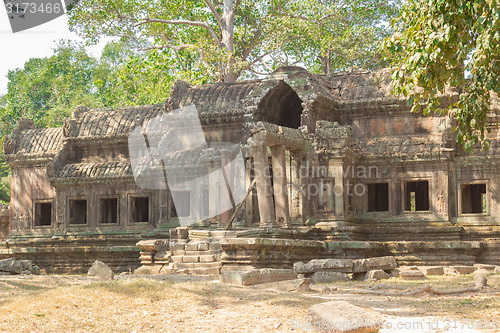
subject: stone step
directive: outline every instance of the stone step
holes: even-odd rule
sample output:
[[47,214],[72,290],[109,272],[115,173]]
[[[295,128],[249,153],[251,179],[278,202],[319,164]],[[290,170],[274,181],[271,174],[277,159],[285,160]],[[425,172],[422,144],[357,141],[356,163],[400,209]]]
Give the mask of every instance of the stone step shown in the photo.
[[182,269],[201,268],[219,268],[221,267],[221,263],[217,262],[211,262],[207,263],[173,263],[173,267],[176,269]]
[[188,272],[193,275],[219,275],[220,273],[220,268],[191,268],[193,269],[189,269]]

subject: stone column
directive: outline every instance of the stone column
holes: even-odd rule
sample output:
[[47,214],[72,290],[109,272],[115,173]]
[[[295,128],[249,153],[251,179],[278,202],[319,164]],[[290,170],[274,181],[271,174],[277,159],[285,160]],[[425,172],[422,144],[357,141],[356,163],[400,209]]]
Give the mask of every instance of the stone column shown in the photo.
[[217,172],[212,172],[215,170],[210,170],[212,171],[209,175],[209,190],[208,188],[209,194],[209,217],[213,217],[218,215],[218,210],[217,203],[219,195],[219,186],[220,180]]
[[274,198],[275,206],[276,220],[278,225],[283,228],[289,228],[290,224],[287,189],[286,165],[285,152],[285,147],[281,146],[271,146],[272,157],[273,179]]
[[225,201],[230,200],[230,205],[232,208],[223,212],[219,216],[219,220],[218,229],[225,229],[234,211],[235,204],[233,200],[230,185],[234,183],[234,174],[235,170],[232,169],[230,164],[231,160],[229,152],[225,150],[221,150],[221,165],[224,169],[221,169],[222,176],[220,180],[219,205],[220,208],[222,205],[229,206],[222,202]]
[[252,154],[254,158],[254,166],[257,190],[257,195],[259,207],[260,219],[260,228],[267,228],[275,226],[275,219],[274,204],[272,194],[271,181],[269,173],[269,167],[267,155],[267,150],[266,146],[262,145],[260,146],[252,147]]
[[291,176],[290,174],[291,182],[291,198],[290,213],[292,218],[298,221],[302,220],[302,195],[301,190],[300,172],[303,153],[298,151],[290,151],[291,159]]
[[[247,226],[252,224],[253,220],[254,220],[253,199],[253,195],[252,193],[247,197],[245,205],[245,223]],[[253,165],[252,158],[247,158],[245,162],[245,182],[247,190],[250,186],[253,180],[253,171],[252,173]]]
[[333,191],[334,197],[334,212],[336,217],[344,217],[344,194],[343,173],[343,169],[342,162],[338,160],[334,159],[329,159],[329,172],[334,178],[334,187]]

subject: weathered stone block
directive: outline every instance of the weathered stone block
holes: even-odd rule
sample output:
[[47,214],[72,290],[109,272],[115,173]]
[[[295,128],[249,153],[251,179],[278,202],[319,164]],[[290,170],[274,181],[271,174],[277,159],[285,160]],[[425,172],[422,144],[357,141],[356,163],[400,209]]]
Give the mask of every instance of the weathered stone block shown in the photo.
[[479,270],[482,269],[484,269],[490,271],[494,271],[495,267],[496,267],[495,265],[483,264],[475,264],[472,266]]
[[187,241],[185,240],[171,240],[169,244],[170,244],[170,249],[173,251],[181,250],[185,250],[185,248]]
[[475,267],[471,266],[451,266],[447,268],[447,274],[458,274],[463,275],[473,273],[476,269]]
[[188,235],[188,228],[186,227],[176,227],[178,228],[170,229],[169,231],[170,235],[170,239],[187,239]]
[[188,269],[193,268],[195,267],[195,263],[188,263],[178,262],[180,263],[175,263],[173,264],[175,269],[179,270],[184,269]]
[[258,289],[273,289],[282,291],[293,292],[307,292],[311,290],[310,285],[310,278],[300,278],[298,279],[267,283],[259,284],[252,286],[253,288]]
[[444,275],[444,267],[442,266],[434,266],[432,267],[420,267],[420,271],[421,270],[423,274],[428,275]]
[[310,278],[312,283],[330,283],[338,281],[350,281],[350,276],[343,272],[323,271],[319,271],[314,273],[313,273]]
[[200,251],[208,251],[209,249],[209,243],[207,242],[202,242],[198,243],[198,245],[197,250]]
[[183,262],[182,261],[183,256],[171,256],[171,261],[175,263]]
[[424,280],[428,278],[419,270],[401,270],[400,273],[400,277],[404,280]]
[[495,275],[496,274],[500,274],[500,266],[496,266],[494,270]]
[[397,268],[397,263],[394,257],[390,256],[386,256],[384,257],[379,257],[360,259],[353,260],[353,265],[352,272],[356,273],[359,272],[366,272],[370,270],[380,269],[383,270],[392,270]]
[[141,251],[146,252],[154,252],[152,253],[163,251],[167,251],[168,249],[168,240],[140,240],[136,245]]
[[136,269],[134,272],[135,275],[151,275],[160,274],[160,271],[163,266],[164,265],[149,265],[145,266],[142,266]]
[[106,280],[113,280],[114,276],[114,273],[109,266],[102,262],[98,260],[96,260],[90,268],[87,274],[90,276],[95,276],[101,279]]
[[383,270],[371,270],[367,272],[366,271],[364,278],[365,281],[370,280],[377,280],[386,279],[390,278],[389,274],[388,274]]
[[0,272],[6,272],[12,274],[22,274],[23,270],[23,266],[21,261],[19,260],[15,260],[14,258],[10,258],[8,259],[0,260]]
[[306,263],[300,262],[294,263],[293,267],[296,274],[306,274],[321,271],[349,272],[352,272],[353,261],[349,259],[313,259]]
[[308,315],[311,326],[321,331],[332,332],[378,332],[382,326],[383,318],[380,314],[370,309],[367,309],[356,306],[344,301],[333,301],[331,302],[316,304],[309,308]]
[[209,250],[217,251],[221,251],[221,247],[220,242],[212,242],[210,243],[209,244]]
[[247,271],[227,271],[222,273],[221,277],[221,281],[225,283],[229,283],[239,285],[251,285],[263,283],[267,283],[285,280],[289,280],[296,279],[297,275],[290,269],[275,269],[265,268],[263,269],[258,269]]
[[182,257],[182,262],[185,263],[195,263],[199,262],[199,256],[187,256],[187,255]]
[[199,257],[199,261],[202,262],[212,262],[216,260],[216,259],[215,255],[200,255]]
[[193,268],[189,270],[190,273],[194,275],[219,275],[220,273],[220,268],[213,267],[215,268]]

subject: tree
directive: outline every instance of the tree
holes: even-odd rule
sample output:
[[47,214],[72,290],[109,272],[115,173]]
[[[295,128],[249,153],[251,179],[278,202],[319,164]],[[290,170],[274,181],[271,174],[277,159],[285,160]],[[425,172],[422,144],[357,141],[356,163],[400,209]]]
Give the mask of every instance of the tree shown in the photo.
[[[487,149],[489,145],[485,138],[488,112],[490,105],[490,97],[492,93],[500,94],[500,3],[496,0],[430,0],[426,1],[408,0],[398,19],[393,20],[394,34],[386,43],[387,48],[395,57],[397,65],[393,75],[395,93],[409,97],[414,113],[423,110],[424,114],[448,112],[458,120],[455,129],[458,143],[468,150],[480,142]],[[443,100],[443,96],[449,95],[449,88],[459,95],[457,100]]]
[[25,63],[24,67],[8,72],[9,83],[2,114],[2,122],[9,125],[2,134],[8,134],[20,116],[34,120],[37,125],[41,127],[61,125],[63,120],[70,112],[72,107],[79,104],[86,104],[92,106],[98,106],[102,105],[92,96],[93,87],[92,82],[93,72],[97,63],[95,59],[89,56],[82,47],[68,42],[61,42],[54,51],[54,55],[48,58],[32,58]]
[[385,66],[382,51],[382,41],[392,33],[387,22],[397,14],[400,6],[399,1],[364,0],[347,1],[335,0],[328,1],[283,1],[282,6],[277,10],[278,14],[273,22],[272,31],[277,39],[282,39],[284,54],[286,61],[291,56],[297,61],[304,63],[313,71],[328,74],[340,71],[350,71],[356,69],[372,69]]
[[118,0],[80,0],[69,11],[70,27],[91,41],[96,41],[103,36],[118,36],[125,37],[143,50],[167,48],[178,53],[183,51],[195,59],[200,67],[207,71],[212,79],[218,81],[234,81],[247,69],[262,58],[261,52],[265,26],[265,19],[269,16],[271,8],[268,2],[223,0],[223,2],[209,0],[151,1],[132,0],[125,2]]
[[335,70],[359,67],[373,67],[380,63],[379,45],[390,29],[382,22],[393,14],[399,0],[386,1],[378,0],[358,0],[349,2],[344,0],[267,0],[263,1],[243,0],[184,0],[176,1],[168,0],[156,1],[132,0],[125,2],[118,0],[80,0],[69,11],[70,27],[90,42],[94,42],[103,36],[118,36],[126,38],[135,47],[145,50],[158,49],[170,51],[169,55],[177,61],[184,62],[186,58],[192,69],[207,73],[206,78],[210,81],[234,81],[241,77],[249,77],[272,71],[282,64],[304,64],[314,71],[329,73]]

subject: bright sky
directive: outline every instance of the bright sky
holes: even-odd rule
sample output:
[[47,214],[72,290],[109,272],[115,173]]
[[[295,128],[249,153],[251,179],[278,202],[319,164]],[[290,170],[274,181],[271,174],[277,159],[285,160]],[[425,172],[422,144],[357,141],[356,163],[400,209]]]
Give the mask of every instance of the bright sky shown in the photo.
[[[0,52],[0,95],[7,93],[7,74],[9,70],[23,67],[24,63],[31,58],[38,57],[46,57],[52,55],[54,47],[60,39],[82,40],[73,33],[69,31],[67,21],[67,15],[60,16],[56,19],[44,24],[22,32],[12,33],[6,12],[2,8],[0,11],[0,45],[3,45]],[[87,48],[89,52],[94,56],[99,56],[104,46],[104,43]]]

